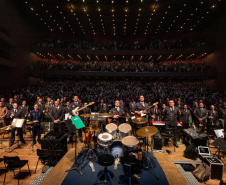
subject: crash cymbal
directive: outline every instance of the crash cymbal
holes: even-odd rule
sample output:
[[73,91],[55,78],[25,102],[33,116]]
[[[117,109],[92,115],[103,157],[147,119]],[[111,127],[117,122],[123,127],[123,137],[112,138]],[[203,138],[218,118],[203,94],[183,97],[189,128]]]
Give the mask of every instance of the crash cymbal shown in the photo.
[[158,131],[158,129],[154,126],[147,126],[143,127],[139,129],[136,131],[136,135],[140,137],[146,137],[151,136],[157,133]]
[[96,115],[88,114],[82,114],[79,116],[86,117],[94,117]]
[[143,117],[138,117],[133,119],[132,118],[132,122],[137,124],[141,124],[149,122],[148,121],[148,119]]
[[38,123],[39,121],[38,120],[34,120],[33,123]]
[[122,115],[118,117],[123,118],[130,118],[136,115],[134,114],[122,114]]
[[26,124],[33,124],[33,121],[27,121]]
[[113,117],[113,114],[107,113],[101,113],[97,116],[100,117],[105,117],[105,118],[109,117]]

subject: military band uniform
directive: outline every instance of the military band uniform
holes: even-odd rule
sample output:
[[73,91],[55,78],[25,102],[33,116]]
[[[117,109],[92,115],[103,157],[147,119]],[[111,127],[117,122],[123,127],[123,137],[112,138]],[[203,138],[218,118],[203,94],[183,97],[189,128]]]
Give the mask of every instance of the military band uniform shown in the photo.
[[181,122],[183,123],[183,127],[184,129],[189,128],[189,126],[191,115],[191,111],[187,109],[182,109],[181,112]]
[[198,129],[200,126],[199,127],[200,122],[199,120],[200,118],[202,119],[202,123],[203,125],[202,130],[204,130],[204,128],[206,125],[207,121],[208,113],[207,109],[203,108],[196,108],[194,112],[194,115],[196,119],[195,120],[195,125]]
[[57,107],[55,107],[51,109],[51,115],[50,115],[53,122],[56,120],[60,120],[59,121],[58,123],[54,123],[54,132],[62,132],[64,131],[63,124],[59,122],[63,120],[64,113],[63,111],[63,107],[59,106]]

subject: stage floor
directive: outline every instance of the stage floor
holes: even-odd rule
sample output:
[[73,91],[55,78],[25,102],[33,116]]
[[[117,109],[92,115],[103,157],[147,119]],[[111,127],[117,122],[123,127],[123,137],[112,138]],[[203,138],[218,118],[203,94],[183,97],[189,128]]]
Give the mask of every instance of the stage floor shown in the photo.
[[[154,154],[162,168],[170,185],[178,185],[176,184],[182,185],[187,184],[185,180],[172,160],[190,160],[183,156],[184,154],[185,146],[179,146],[174,153],[174,151],[172,143],[169,143],[169,146],[163,148],[163,153],[154,153]],[[30,184],[41,172],[43,166],[40,161],[39,163],[36,175],[34,172],[38,158],[35,151],[29,154],[29,149],[31,144],[31,140],[32,138],[28,132],[24,137],[27,143],[25,145],[21,144],[22,148],[14,151],[10,153],[7,152],[0,156],[1,159],[4,156],[19,156],[21,159],[25,159],[29,160],[29,164],[32,176],[27,176],[23,179],[21,179],[20,184],[26,185]],[[52,184],[56,185],[61,184],[67,174],[65,170],[70,168],[75,161],[74,148],[72,148],[71,144],[68,144],[68,152],[50,173],[42,183],[42,185],[52,185]],[[13,178],[13,172],[7,172],[6,181],[6,185],[12,185],[17,184],[17,179]],[[219,181],[215,180],[208,180],[205,185],[219,185]],[[3,144],[8,148],[9,142],[9,136],[5,134],[5,138],[3,140]],[[80,152],[83,146],[79,141],[77,147],[77,152]],[[0,184],[3,184],[4,177],[4,173],[0,173]],[[166,154],[166,149],[172,150],[172,155]],[[3,161],[0,165],[0,170],[5,168]],[[22,172],[28,172],[26,165],[22,170]],[[224,172],[224,178],[226,181],[226,172]],[[5,149],[0,149],[0,155],[4,150]],[[211,148],[211,151],[214,152],[215,150]],[[14,145],[13,148],[17,146],[18,145]],[[37,145],[41,148],[39,144]],[[226,161],[222,161],[225,163]]]

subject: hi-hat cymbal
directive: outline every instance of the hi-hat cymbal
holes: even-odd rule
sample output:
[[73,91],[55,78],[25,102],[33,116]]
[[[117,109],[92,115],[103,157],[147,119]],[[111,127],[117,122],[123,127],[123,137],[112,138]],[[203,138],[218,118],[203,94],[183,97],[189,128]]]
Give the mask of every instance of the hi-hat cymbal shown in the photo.
[[149,122],[148,121],[148,119],[143,117],[138,117],[133,119],[132,118],[132,122],[137,124],[141,124]]
[[88,114],[82,114],[79,116],[86,117],[94,117],[96,115]]
[[40,121],[38,120],[34,120],[33,123],[38,123]]
[[33,121],[26,121],[26,124],[33,124]]
[[118,117],[123,118],[130,118],[136,115],[132,114],[122,114],[122,115]]
[[136,135],[140,137],[146,137],[151,136],[157,133],[158,131],[158,129],[154,126],[147,126],[143,127],[139,129],[136,131]]
[[100,117],[105,117],[105,118],[109,117],[113,117],[113,114],[107,113],[101,113],[97,116]]

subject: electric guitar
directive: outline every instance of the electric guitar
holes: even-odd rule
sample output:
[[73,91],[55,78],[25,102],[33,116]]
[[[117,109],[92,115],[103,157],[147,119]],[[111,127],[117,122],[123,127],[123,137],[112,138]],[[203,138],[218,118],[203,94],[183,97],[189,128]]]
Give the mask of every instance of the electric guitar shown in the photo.
[[91,102],[85,106],[81,107],[82,108],[76,107],[76,108],[72,110],[73,115],[87,107],[92,105],[96,103],[95,102]]
[[144,110],[142,109],[140,110],[141,114],[137,114],[136,112],[135,117],[142,117],[147,115],[143,112],[149,110],[151,108],[159,103],[160,102],[155,102],[155,103]]

